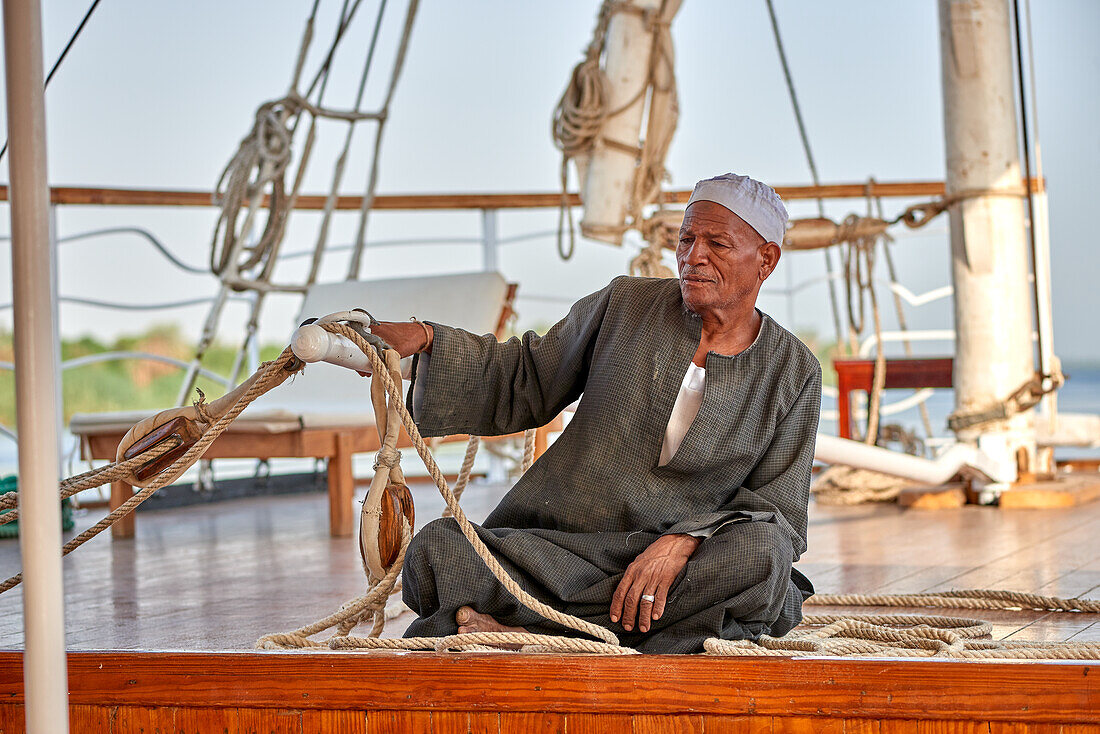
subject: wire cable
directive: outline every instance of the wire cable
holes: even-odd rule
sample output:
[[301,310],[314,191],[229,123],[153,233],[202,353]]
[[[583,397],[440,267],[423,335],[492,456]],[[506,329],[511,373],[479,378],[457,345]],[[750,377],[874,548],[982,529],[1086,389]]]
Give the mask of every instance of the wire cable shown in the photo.
[[[765,0],[782,69],[812,180],[815,186],[820,186],[820,180],[797,96],[780,32],[777,18],[772,0]],[[823,249],[827,272],[830,276],[828,283],[833,319],[837,337],[837,347],[838,351],[842,348],[844,341],[839,314],[839,308],[835,284],[831,276],[835,273],[832,258],[828,248]],[[817,198],[819,216],[825,218],[825,212],[823,198]]]
[[[44,83],[44,89],[47,89],[52,79],[99,4],[102,0],[93,0],[89,8],[60,54],[47,76]],[[8,139],[6,138],[2,148],[0,148],[0,159],[1,161],[8,147]]]

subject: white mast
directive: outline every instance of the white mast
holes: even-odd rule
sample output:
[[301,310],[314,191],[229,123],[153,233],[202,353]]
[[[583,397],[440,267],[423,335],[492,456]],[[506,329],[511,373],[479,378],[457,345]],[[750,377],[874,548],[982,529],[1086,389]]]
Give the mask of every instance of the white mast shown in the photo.
[[[580,230],[587,237],[621,245],[623,224],[634,183],[638,156],[637,152],[646,100],[645,89],[648,82],[650,58],[653,47],[653,36],[640,12],[621,10],[612,15],[607,28],[606,74],[608,86],[607,109],[613,113],[605,121],[590,158],[586,162],[582,156],[577,162],[584,210]],[[662,0],[634,0],[632,6],[637,10],[656,14],[660,9]]]
[[[955,296],[956,356],[954,371],[956,411],[986,410],[1007,398],[1033,376],[1030,297],[1023,203],[1018,193],[1022,176],[1019,158],[1008,0],[939,0],[946,153],[946,194],[990,193],[967,197],[949,211]],[[1030,412],[959,431],[960,440],[976,442],[1014,477],[1017,449],[1025,448],[1030,461],[1034,461],[1035,441]]]
[[12,264],[14,307],[14,352],[19,444],[20,542],[24,571],[24,618],[25,640],[24,679],[27,731],[33,734],[63,734],[68,731],[67,685],[62,585],[60,504],[58,498],[57,405],[58,363],[51,304],[52,268],[44,111],[41,9],[38,0],[5,0],[3,5],[11,206]]

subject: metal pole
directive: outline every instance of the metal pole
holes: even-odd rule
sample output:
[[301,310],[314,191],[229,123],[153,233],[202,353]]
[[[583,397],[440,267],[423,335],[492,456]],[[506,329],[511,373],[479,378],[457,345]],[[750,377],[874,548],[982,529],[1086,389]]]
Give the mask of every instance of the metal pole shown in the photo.
[[[1006,399],[1033,375],[1027,245],[1024,236],[1024,207],[1017,189],[1021,180],[1008,0],[939,0],[939,11],[944,105],[947,194],[987,192],[965,198],[950,210],[953,279],[955,295],[956,355],[954,378],[956,410],[984,410]],[[1035,458],[1035,438],[1028,414],[1020,414],[960,432],[959,439],[976,443],[1015,476],[1017,449],[1025,449],[1030,460]]]
[[499,270],[498,255],[497,216],[499,210],[493,209],[482,209],[482,216],[483,272],[495,272]]
[[3,7],[7,113],[11,152],[8,160],[11,191],[12,271],[14,303],[14,341],[19,447],[20,505],[20,544],[24,569],[24,617],[25,639],[24,674],[27,731],[33,734],[63,734],[68,731],[67,688],[62,582],[60,505],[57,492],[58,472],[56,390],[58,378],[51,303],[52,251],[49,236],[49,193],[47,179],[41,19],[39,0],[5,0]]

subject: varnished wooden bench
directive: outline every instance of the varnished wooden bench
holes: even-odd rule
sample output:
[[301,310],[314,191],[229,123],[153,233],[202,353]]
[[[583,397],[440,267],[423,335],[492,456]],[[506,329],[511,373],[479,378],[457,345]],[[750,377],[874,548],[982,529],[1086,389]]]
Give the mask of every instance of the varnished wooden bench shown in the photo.
[[[322,427],[275,433],[262,431],[226,431],[207,450],[204,459],[230,459],[313,458],[326,460],[330,526],[331,536],[348,536],[354,531],[354,501],[355,480],[352,469],[352,460],[355,454],[377,451],[379,447],[378,435],[373,426],[359,428],[345,427]],[[114,460],[117,447],[126,431],[116,431],[83,435],[81,456],[86,460]],[[132,496],[133,488],[125,482],[115,482],[111,485],[110,508],[115,509]],[[548,433],[562,430],[562,420],[560,416],[536,433],[536,458],[546,449]],[[113,538],[133,537],[135,530],[134,514],[130,514],[112,527]],[[411,447],[408,436],[402,431],[399,447]],[[448,436],[446,441],[466,441],[466,435]],[[521,433],[513,435],[499,438],[523,437]]]

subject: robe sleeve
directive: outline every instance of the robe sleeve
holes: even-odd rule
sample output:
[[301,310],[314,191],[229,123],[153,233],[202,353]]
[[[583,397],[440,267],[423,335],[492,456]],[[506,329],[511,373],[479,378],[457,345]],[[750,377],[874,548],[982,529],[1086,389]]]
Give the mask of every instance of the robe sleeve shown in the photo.
[[821,373],[819,368],[807,380],[791,408],[777,426],[770,445],[745,482],[727,503],[714,511],[687,518],[670,527],[664,534],[688,534],[707,538],[723,525],[733,522],[767,522],[776,524],[790,537],[795,561],[806,549],[809,491],[820,408]]
[[417,355],[412,368],[412,378],[407,401],[414,420],[423,435],[432,436],[466,433],[485,436],[507,434],[546,425],[583,392],[601,324],[616,285],[617,278],[605,288],[578,301],[566,316],[542,336],[530,331],[501,343],[491,334],[481,336],[433,322],[434,338],[430,354]]

